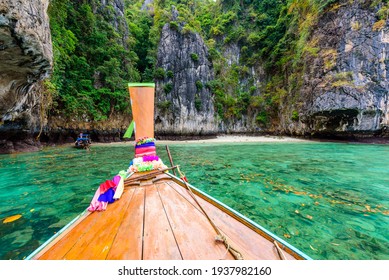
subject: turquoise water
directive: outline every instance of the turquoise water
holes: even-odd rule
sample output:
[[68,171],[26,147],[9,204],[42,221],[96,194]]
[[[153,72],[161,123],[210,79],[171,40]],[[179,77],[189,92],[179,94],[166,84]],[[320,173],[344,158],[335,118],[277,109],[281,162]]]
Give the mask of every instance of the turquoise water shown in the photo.
[[[382,145],[302,142],[292,143],[169,144],[175,164],[179,164],[192,184],[258,223],[315,259],[389,259],[389,145]],[[9,155],[0,155],[0,259],[23,259],[87,207],[100,183],[126,168],[133,155],[132,147],[123,145],[107,145],[103,146],[93,146],[91,151],[77,150],[70,147],[52,148],[36,153]],[[4,219],[14,215],[23,215],[19,220],[3,224]],[[157,149],[160,156],[168,163],[164,146],[159,145]]]

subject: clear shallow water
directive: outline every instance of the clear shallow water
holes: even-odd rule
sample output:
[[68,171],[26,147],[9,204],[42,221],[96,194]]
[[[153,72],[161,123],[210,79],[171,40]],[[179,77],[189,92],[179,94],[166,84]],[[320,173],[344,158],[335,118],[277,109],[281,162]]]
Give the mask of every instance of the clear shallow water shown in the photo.
[[[331,143],[309,143],[170,144],[170,148],[175,164],[179,164],[192,184],[258,223],[315,259],[389,259],[389,145],[366,145]],[[50,149],[37,153],[10,155],[0,155],[0,259],[23,259],[86,208],[99,184],[126,168],[133,155],[132,146],[99,146],[93,146],[91,153],[69,147]],[[4,224],[4,218],[19,214],[23,216],[19,220]],[[158,145],[158,154],[168,163],[164,146]]]

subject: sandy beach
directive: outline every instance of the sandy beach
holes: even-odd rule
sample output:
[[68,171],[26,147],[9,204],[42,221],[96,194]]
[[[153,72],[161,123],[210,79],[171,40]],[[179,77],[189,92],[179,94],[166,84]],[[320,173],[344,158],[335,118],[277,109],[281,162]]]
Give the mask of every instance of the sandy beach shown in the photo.
[[[215,138],[207,139],[183,140],[157,140],[157,144],[165,145],[168,144],[186,144],[184,143],[192,144],[196,143],[198,144],[219,143],[252,143],[256,142],[260,143],[265,142],[307,142],[310,140],[299,139],[290,137],[278,136],[254,136],[232,135],[222,135]],[[105,143],[93,142],[91,146],[104,145],[134,145],[134,141],[125,141],[121,142],[115,142]]]
[[294,138],[281,136],[251,136],[231,135],[224,135],[220,136],[215,137],[217,138],[207,139],[186,140],[178,141],[162,140],[156,141],[159,143],[225,143],[248,142],[300,142],[309,141],[307,140]]

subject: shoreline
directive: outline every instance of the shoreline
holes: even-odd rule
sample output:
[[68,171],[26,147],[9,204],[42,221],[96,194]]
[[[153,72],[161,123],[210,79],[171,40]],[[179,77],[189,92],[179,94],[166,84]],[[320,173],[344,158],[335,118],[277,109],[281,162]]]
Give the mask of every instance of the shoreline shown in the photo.
[[169,140],[157,140],[157,143],[205,143],[203,144],[212,143],[248,143],[279,142],[310,142],[310,140],[294,138],[286,136],[256,136],[226,135],[222,135],[215,138],[206,139],[184,140],[179,141]]
[[[229,134],[225,135],[217,135],[219,136],[201,138],[197,137],[193,139],[176,139],[172,140],[166,139],[157,139],[155,143],[164,145],[169,144],[212,144],[235,143],[321,143],[330,142],[335,143],[362,144],[366,144],[389,145],[389,138],[377,138],[379,137],[371,138],[338,139],[328,138],[311,138],[268,135],[240,135]],[[0,154],[13,154],[20,153],[37,152],[45,148],[54,147],[67,147],[74,146],[74,141],[64,142],[61,141],[56,143],[44,142],[36,142],[32,141],[23,141],[11,147],[0,147]],[[107,142],[96,142],[92,140],[92,146],[120,145],[127,146],[133,146],[136,140],[132,139],[130,140],[123,140]]]
[[[196,139],[174,140],[156,139],[156,144],[166,145],[169,144],[212,144],[235,143],[323,143],[327,142],[336,143],[363,144],[378,144],[382,145],[389,144],[387,140],[382,141],[372,140],[373,141],[359,139],[360,141],[340,139],[326,139],[314,138],[310,139],[286,136],[275,136],[271,135],[261,136],[230,135],[220,135],[213,138]],[[116,145],[131,146],[135,145],[135,140],[131,138],[131,140],[107,142],[92,142],[92,146],[104,146],[109,145],[113,146]],[[64,145],[73,145],[73,143],[63,144]]]
[[[226,136],[218,136],[214,138],[201,139],[187,140],[156,140],[156,144],[198,144],[219,143],[259,143],[282,142],[318,142],[315,141],[284,136],[242,136],[228,135]],[[133,139],[128,141],[116,142],[112,142],[106,143],[96,142],[92,143],[92,146],[117,145],[134,145],[135,141]]]

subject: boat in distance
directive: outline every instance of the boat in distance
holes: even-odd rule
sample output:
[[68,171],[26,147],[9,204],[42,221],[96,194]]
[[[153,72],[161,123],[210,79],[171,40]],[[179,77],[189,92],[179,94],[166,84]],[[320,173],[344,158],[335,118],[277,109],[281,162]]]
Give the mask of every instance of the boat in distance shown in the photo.
[[75,146],[75,148],[84,149],[89,149],[90,145],[91,145],[91,141],[90,136],[89,134],[82,133],[81,132],[79,136],[76,140],[74,144]]
[[[129,84],[135,124],[135,156],[126,172],[119,173],[113,180],[100,185],[89,208],[82,213],[27,257],[30,260],[233,260],[310,260],[310,257],[264,228],[190,184],[178,166],[173,163],[168,147],[166,147],[171,167],[167,167],[156,154],[153,123],[153,109],[146,106],[154,106],[154,84]],[[149,121],[143,120],[150,117]]]

